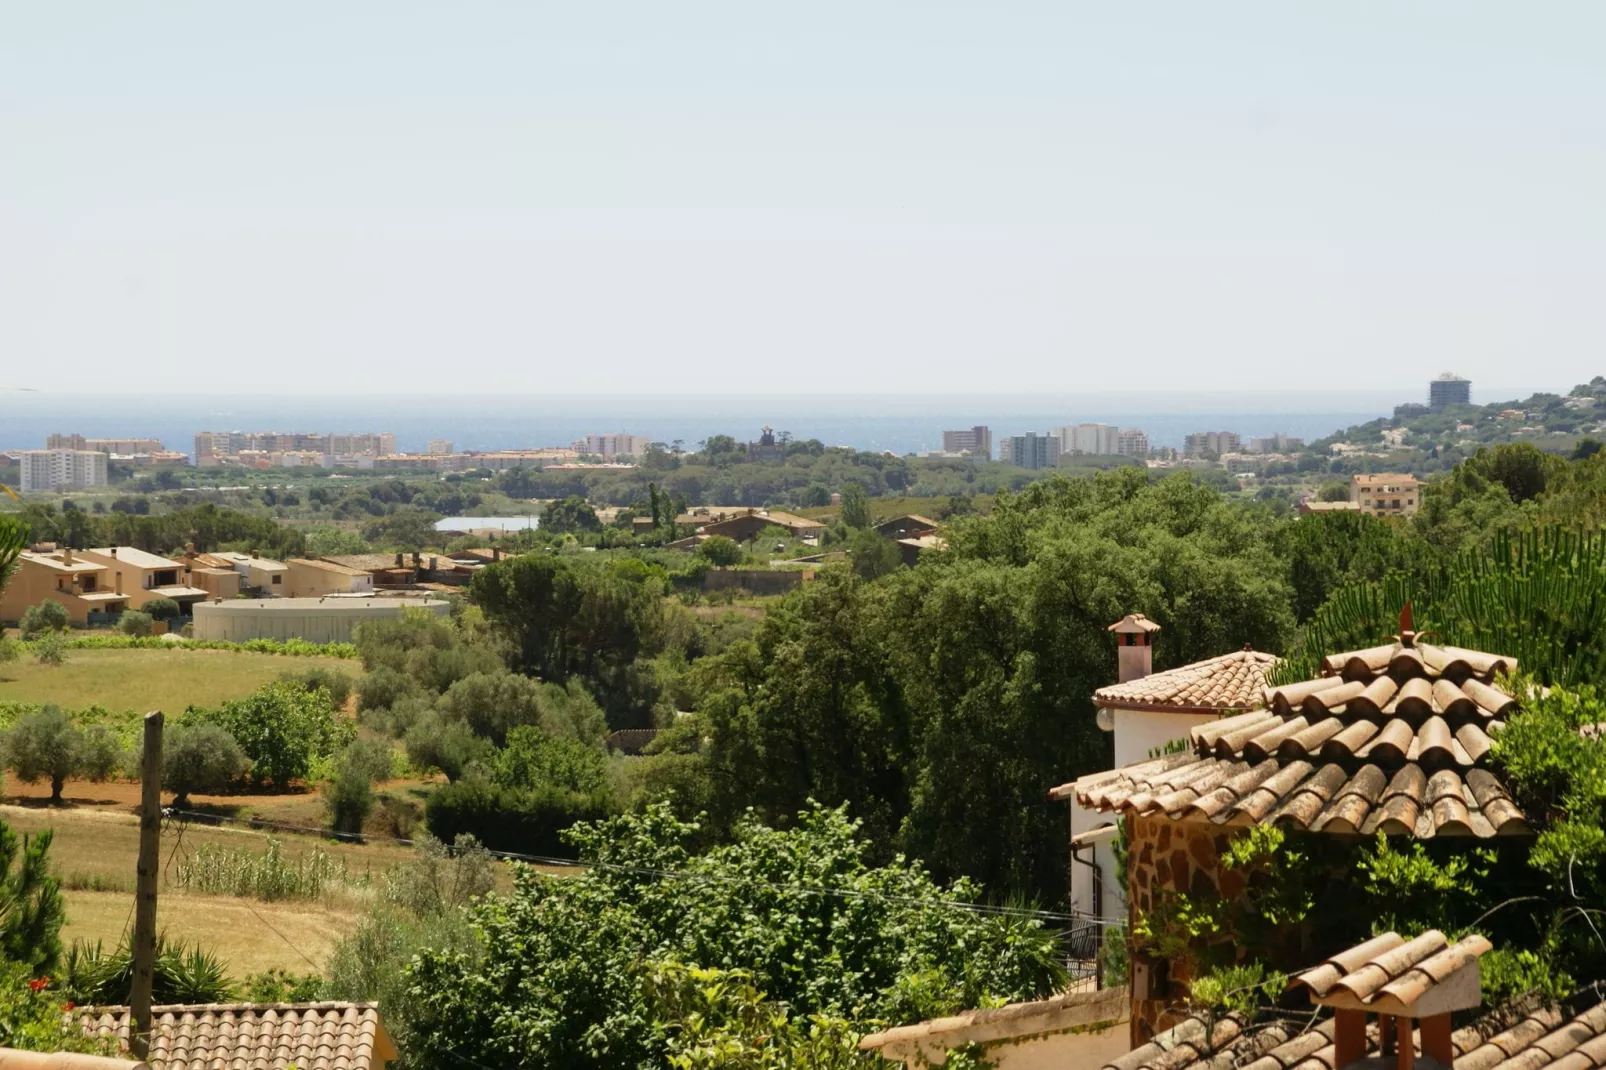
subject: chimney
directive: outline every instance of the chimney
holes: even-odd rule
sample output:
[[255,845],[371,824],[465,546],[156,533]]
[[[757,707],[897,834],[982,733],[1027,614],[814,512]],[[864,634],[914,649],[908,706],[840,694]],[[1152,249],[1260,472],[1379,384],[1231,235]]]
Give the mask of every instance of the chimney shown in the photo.
[[74,563],[72,548],[69,546],[65,546],[63,550],[62,558],[63,564],[70,565]]
[[120,570],[115,572],[114,577],[114,593],[118,595],[123,595],[123,578]]
[[401,552],[396,552],[394,562],[396,568],[401,568],[404,564],[404,554]]
[[110,556],[113,558],[117,558],[117,554],[118,548],[114,546],[110,548]]
[[1118,683],[1125,683],[1152,674],[1152,636],[1160,630],[1160,625],[1146,619],[1143,613],[1132,613],[1107,629],[1116,635],[1118,650]]

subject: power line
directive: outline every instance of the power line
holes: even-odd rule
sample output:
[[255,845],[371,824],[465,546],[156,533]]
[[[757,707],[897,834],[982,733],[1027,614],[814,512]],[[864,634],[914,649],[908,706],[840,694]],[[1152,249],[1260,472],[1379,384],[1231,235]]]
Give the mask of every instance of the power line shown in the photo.
[[[779,893],[831,896],[889,903],[922,906],[938,905],[985,915],[1094,926],[1118,925],[1120,922],[1075,912],[1060,912],[951,900],[891,895],[841,887],[788,884],[667,869],[627,866],[618,864],[487,849],[488,854],[505,860],[550,866],[600,869],[662,879],[701,880],[712,882],[744,883]],[[227,822],[329,836],[348,842],[360,842],[365,838],[356,834],[310,829],[304,826],[173,809],[172,813],[209,822]],[[415,847],[415,840],[391,836],[366,837]]]

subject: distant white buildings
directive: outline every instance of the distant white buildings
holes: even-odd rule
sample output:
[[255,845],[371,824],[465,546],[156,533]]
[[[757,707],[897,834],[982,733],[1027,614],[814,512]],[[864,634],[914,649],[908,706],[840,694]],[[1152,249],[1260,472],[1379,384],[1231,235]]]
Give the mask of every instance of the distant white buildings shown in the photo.
[[1241,440],[1237,433],[1226,431],[1192,433],[1186,436],[1184,451],[1187,456],[1198,457],[1207,454],[1221,455],[1241,452]]
[[427,445],[427,454],[433,456],[440,456],[449,455],[454,452],[454,445],[453,441],[444,439],[431,439]]
[[1034,470],[1057,468],[1060,452],[1060,439],[1054,434],[1039,434],[1034,431],[1023,435],[1009,437],[1003,441],[1000,459],[1017,467]]
[[577,453],[596,455],[608,460],[618,457],[639,457],[646,454],[650,445],[650,437],[621,432],[606,434],[592,434],[581,440],[576,440],[572,447]]
[[968,429],[948,430],[943,431],[943,452],[949,454],[975,454],[990,458],[992,454],[992,437],[990,428],[984,425],[976,425]]
[[1075,425],[1065,425],[1052,432],[1059,441],[1061,455],[1116,455],[1143,458],[1151,451],[1148,436],[1142,430],[1095,423],[1083,423]]
[[1304,442],[1302,438],[1296,437],[1280,432],[1267,436],[1258,436],[1250,438],[1249,447],[1249,452],[1256,453],[1284,453],[1298,451],[1304,447]]
[[107,453],[88,449],[41,449],[17,451],[21,469],[21,491],[26,492],[62,490],[86,487],[103,486],[108,483]]

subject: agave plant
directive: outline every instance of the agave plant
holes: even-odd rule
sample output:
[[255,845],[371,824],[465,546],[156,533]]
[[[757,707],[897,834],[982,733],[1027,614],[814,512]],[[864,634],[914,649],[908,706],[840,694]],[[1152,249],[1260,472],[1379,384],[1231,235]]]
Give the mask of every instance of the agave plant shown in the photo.
[[[224,1002],[234,998],[236,991],[221,958],[200,946],[168,941],[164,933],[157,940],[152,996],[153,1002],[159,1004],[190,1004]],[[127,936],[113,949],[107,952],[102,943],[74,942],[63,960],[63,982],[66,992],[77,1002],[88,1004],[118,1004],[128,1000],[134,974],[133,953]]]
[[1431,633],[1437,642],[1512,656],[1541,683],[1568,686],[1601,679],[1606,673],[1606,532],[1584,533],[1552,526],[1517,532],[1497,532],[1489,548],[1465,551],[1448,564],[1417,579],[1392,573],[1380,583],[1357,584],[1336,590],[1306,625],[1302,645],[1271,674],[1274,686],[1314,676],[1323,654],[1375,645],[1393,635],[1403,605],[1412,602],[1420,633]]

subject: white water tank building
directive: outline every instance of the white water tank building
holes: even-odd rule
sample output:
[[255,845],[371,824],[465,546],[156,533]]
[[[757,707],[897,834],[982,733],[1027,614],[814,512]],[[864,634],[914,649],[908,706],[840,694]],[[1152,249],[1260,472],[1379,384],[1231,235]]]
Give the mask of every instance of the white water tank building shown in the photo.
[[450,604],[442,599],[387,596],[358,596],[334,594],[322,597],[237,599],[197,603],[194,607],[193,639],[244,642],[255,639],[289,640],[298,639],[321,644],[351,642],[358,622],[399,618],[406,610],[422,611],[445,617],[450,611]]

